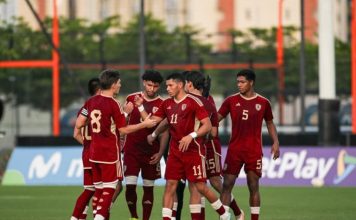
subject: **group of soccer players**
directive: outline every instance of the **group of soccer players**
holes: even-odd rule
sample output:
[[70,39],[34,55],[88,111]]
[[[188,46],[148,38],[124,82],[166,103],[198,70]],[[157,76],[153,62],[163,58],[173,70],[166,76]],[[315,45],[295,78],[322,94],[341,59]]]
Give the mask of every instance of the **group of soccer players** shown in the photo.
[[[160,73],[154,70],[147,70],[143,76],[143,91],[131,94],[126,99],[123,108],[115,98],[121,86],[120,74],[113,70],[105,70],[95,79],[90,80],[88,87],[92,97],[88,99],[78,113],[73,135],[83,146],[84,190],[77,200],[71,220],[86,219],[89,201],[92,198],[94,220],[109,219],[111,206],[122,189],[121,181],[125,175],[126,189],[125,196],[132,220],[138,219],[136,206],[137,200],[136,188],[138,176],[141,171],[143,181],[142,220],[150,219],[154,197],[153,190],[155,180],[161,177],[160,160],[164,153],[168,142],[169,153],[166,159],[166,168],[165,175],[166,183],[163,199],[162,220],[176,219],[179,196],[176,192],[178,186],[187,181],[190,194],[190,202],[189,207],[192,220],[205,219],[205,198],[209,201],[221,220],[230,219],[244,220],[244,214],[237,204],[231,193],[237,177],[243,165],[247,176],[247,182],[250,193],[250,202],[251,220],[258,220],[260,209],[259,180],[261,176],[262,164],[261,127],[264,119],[273,142],[271,150],[274,159],[279,158],[279,143],[269,100],[254,92],[255,74],[253,70],[245,69],[237,73],[237,86],[240,92],[226,98],[218,112],[211,96],[206,95],[207,82],[203,74],[196,71],[186,71],[182,73],[173,73],[166,78],[166,89],[170,98],[164,99],[157,94],[163,79]],[[223,169],[221,169],[221,147],[218,135],[219,121],[225,118],[229,113],[232,121],[232,132]],[[220,196],[207,186],[207,179]],[[123,152],[123,171],[121,165],[121,152]],[[229,208],[233,210],[234,216],[232,219]],[[120,145],[120,135],[125,137]]]

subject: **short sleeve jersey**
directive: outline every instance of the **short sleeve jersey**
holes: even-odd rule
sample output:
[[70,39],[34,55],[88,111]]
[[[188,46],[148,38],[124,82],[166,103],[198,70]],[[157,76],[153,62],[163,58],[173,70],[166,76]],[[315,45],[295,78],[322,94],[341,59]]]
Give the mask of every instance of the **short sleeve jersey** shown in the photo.
[[204,107],[208,114],[210,120],[213,127],[218,127],[218,122],[217,111],[214,105],[206,98],[205,97],[193,94],[189,94],[196,97],[202,102],[202,103]]
[[[155,129],[155,127],[151,128],[147,128],[141,129],[135,132],[128,134],[125,141],[124,148],[125,149],[132,146],[138,147],[140,151],[148,153],[152,153],[152,150],[159,150],[157,149],[152,149],[152,146],[146,146],[148,145],[147,140],[147,136],[152,133]],[[126,98],[126,103],[130,102],[134,103],[135,96],[139,96],[143,98],[143,105],[145,110],[148,114],[156,112],[163,101],[163,99],[159,96],[153,99],[147,99],[144,97],[142,92],[139,92],[131,94]],[[129,114],[128,119],[128,124],[132,125],[133,124],[137,124],[141,122],[142,120],[140,113],[138,110],[138,108],[134,108],[132,112]],[[157,140],[154,143],[154,148],[160,147],[159,146],[159,144]]]
[[[171,147],[175,147],[178,149],[179,142],[184,136],[188,135],[192,132],[196,131],[200,126],[200,121],[203,119],[208,117],[208,113],[204,108],[203,104],[199,99],[192,95],[187,94],[184,98],[178,101],[173,98],[170,98],[163,101],[159,108],[153,115],[163,118],[167,118],[170,127],[169,131],[171,136]],[[201,151],[200,146],[203,140],[202,138],[196,138],[189,146],[187,151],[196,152]]]
[[225,117],[230,113],[231,120],[232,126],[232,131],[230,140],[229,145],[229,149],[233,151],[242,152],[248,152],[254,154],[262,154],[262,143],[261,139],[262,125],[263,120],[268,121],[273,120],[273,116],[270,103],[267,99],[257,94],[253,97],[249,98],[244,97],[239,93],[226,98],[219,109],[218,113],[224,117]]
[[100,163],[116,163],[119,159],[119,133],[118,129],[122,127],[126,126],[125,116],[124,115],[119,102],[112,97],[105,96],[101,95],[96,95],[87,101],[82,109],[81,114],[89,118],[89,124],[91,128],[92,132],[92,139],[90,149],[90,161]]

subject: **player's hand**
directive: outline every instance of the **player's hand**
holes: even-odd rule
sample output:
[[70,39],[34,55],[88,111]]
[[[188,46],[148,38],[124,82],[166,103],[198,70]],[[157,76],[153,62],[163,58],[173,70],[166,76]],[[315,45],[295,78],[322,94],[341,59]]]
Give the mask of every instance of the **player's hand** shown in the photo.
[[134,104],[131,102],[129,102],[125,104],[123,108],[124,112],[127,112],[125,113],[130,114],[133,110],[134,108]]
[[135,108],[136,107],[138,107],[142,105],[144,100],[143,99],[143,98],[137,95],[136,95],[134,99]]
[[274,142],[271,148],[271,153],[273,157],[273,158],[275,161],[278,157],[279,158],[280,155],[279,144],[277,141],[275,144]]
[[185,152],[188,148],[189,145],[193,139],[194,138],[190,135],[188,135],[184,137],[179,141],[179,150],[183,152]]
[[154,140],[155,142],[156,137],[153,137],[151,133],[150,135],[147,136],[147,142],[151,145],[153,145]]
[[162,153],[159,153],[159,152],[155,154],[150,158],[151,160],[150,159],[149,164],[153,165],[158,163],[159,162],[160,162],[162,155]]
[[150,113],[142,123],[144,124],[146,128],[150,128],[155,126],[157,125],[157,121],[155,120],[153,120],[149,117],[151,117],[151,115]]

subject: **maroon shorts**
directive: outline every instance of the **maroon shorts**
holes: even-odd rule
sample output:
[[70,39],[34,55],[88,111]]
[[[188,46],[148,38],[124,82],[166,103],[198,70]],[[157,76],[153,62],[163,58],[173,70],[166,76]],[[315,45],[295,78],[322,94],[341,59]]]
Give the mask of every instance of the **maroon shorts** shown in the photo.
[[244,164],[244,170],[246,174],[248,171],[252,171],[256,173],[260,178],[262,174],[262,154],[251,154],[248,152],[233,152],[229,150],[228,149],[224,165],[223,172],[225,174],[239,175],[241,169]]
[[117,181],[122,181],[123,179],[121,163],[121,161],[117,161],[119,162],[111,164],[97,163],[92,163],[93,182],[96,183],[101,183],[99,182],[106,183],[111,183]]
[[177,149],[171,148],[169,154],[167,158],[166,166],[165,179],[170,180],[168,179],[175,180],[186,179],[191,182],[205,182],[207,177],[206,176],[206,165],[204,156],[197,152],[182,152]]
[[93,184],[93,176],[92,169],[84,169],[83,172],[83,183],[84,187],[91,187],[95,186]]
[[206,158],[207,176],[208,178],[216,176],[221,176],[221,148],[220,143],[213,140],[209,140],[205,145],[206,149]]
[[140,150],[132,150],[126,149],[124,155],[124,175],[127,176],[138,176],[140,171],[143,179],[151,180],[155,180],[161,178],[161,174],[160,161],[156,164],[149,164],[152,155],[149,155],[139,151]]

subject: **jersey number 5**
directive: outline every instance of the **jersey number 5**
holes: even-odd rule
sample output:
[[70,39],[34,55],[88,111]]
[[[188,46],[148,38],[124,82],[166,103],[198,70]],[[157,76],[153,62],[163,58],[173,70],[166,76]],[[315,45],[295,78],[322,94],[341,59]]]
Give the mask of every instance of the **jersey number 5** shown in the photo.
[[97,133],[99,133],[101,130],[100,120],[101,118],[101,111],[99,110],[93,110],[90,115],[91,120],[92,132]]
[[248,118],[248,110],[243,110],[242,115],[242,120],[247,120]]

